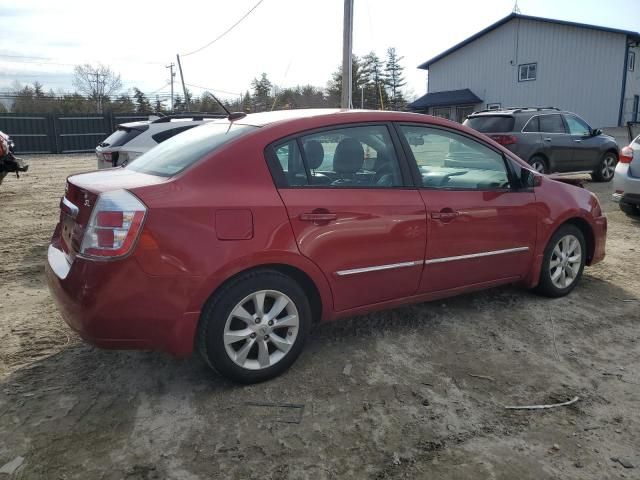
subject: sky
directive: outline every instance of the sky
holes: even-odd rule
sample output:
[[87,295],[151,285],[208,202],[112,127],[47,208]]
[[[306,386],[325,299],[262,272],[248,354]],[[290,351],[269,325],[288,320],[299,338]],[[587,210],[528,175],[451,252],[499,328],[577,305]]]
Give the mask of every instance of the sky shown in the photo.
[[[145,92],[169,92],[169,70],[165,67],[180,54],[186,83],[199,86],[188,88],[198,95],[205,88],[230,100],[250,88],[251,80],[265,72],[273,83],[281,87],[305,84],[325,87],[331,75],[341,64],[343,0],[264,0],[244,21],[215,43],[197,53],[184,55],[201,47],[220,35],[255,5],[258,0],[161,1],[113,0],[104,3],[87,0],[0,0],[0,92],[8,91],[16,81],[25,84],[36,81],[56,91],[72,91],[72,65],[101,62],[120,74],[125,88],[136,86]],[[361,56],[373,50],[383,58],[388,47],[395,47],[405,68],[407,98],[411,99],[426,93],[427,71],[416,69],[418,65],[510,13],[515,0],[457,0],[441,1],[419,0],[355,0],[353,53]],[[522,14],[553,18],[635,31],[640,31],[640,0],[518,0],[518,6]]]

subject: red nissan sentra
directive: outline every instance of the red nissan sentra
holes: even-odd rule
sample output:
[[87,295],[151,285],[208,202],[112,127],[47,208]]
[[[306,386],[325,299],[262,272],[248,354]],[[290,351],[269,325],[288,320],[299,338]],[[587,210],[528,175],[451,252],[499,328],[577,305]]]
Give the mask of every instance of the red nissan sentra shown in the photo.
[[457,123],[419,114],[368,111],[298,110],[248,115],[234,114],[233,120],[215,120],[166,141],[124,167],[70,176],[60,205],[61,214],[48,251],[47,274],[49,286],[66,322],[87,341],[104,348],[155,349],[186,357],[197,347],[210,365],[232,380],[249,383],[272,378],[287,369],[299,355],[312,324],[415,302],[421,302],[514,282],[553,298],[566,295],[577,285],[584,267],[603,260],[607,222],[595,196],[587,190],[533,172],[531,167],[487,137]]

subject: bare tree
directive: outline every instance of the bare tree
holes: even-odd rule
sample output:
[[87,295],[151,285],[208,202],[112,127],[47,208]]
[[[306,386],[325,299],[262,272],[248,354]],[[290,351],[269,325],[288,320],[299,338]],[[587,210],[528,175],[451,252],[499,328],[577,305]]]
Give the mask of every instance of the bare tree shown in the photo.
[[73,84],[77,91],[96,101],[97,103],[98,112],[101,112],[103,101],[113,95],[118,93],[122,87],[122,82],[119,74],[113,71],[110,67],[99,64],[96,67],[89,64],[75,65],[74,72]]

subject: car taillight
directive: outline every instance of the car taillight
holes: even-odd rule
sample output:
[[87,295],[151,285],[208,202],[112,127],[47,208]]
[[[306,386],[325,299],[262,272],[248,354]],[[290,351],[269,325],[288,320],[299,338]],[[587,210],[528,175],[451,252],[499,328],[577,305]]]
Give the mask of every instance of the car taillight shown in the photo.
[[124,256],[131,250],[140,233],[143,221],[146,214],[146,207],[139,199],[132,194],[124,190],[118,190],[100,194],[87,225],[79,254],[89,257],[105,257],[112,258]]
[[102,153],[102,154],[104,161],[109,162],[107,163],[112,163],[112,153],[110,152],[104,152],[106,153]]
[[491,138],[498,143],[504,146],[517,143],[517,139],[515,136],[509,135],[491,135]]
[[628,164],[632,162],[633,158],[633,150],[630,146],[623,147],[620,152],[619,163]]

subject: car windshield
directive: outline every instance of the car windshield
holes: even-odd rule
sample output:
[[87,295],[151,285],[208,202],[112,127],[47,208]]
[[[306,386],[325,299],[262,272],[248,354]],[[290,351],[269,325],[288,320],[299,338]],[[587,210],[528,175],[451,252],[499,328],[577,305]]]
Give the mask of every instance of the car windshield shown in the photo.
[[512,116],[496,115],[492,116],[488,115],[483,115],[481,116],[471,117],[463,124],[470,127],[481,133],[492,133],[509,132],[513,131],[514,119]]
[[176,175],[216,149],[229,142],[256,129],[258,127],[225,123],[210,123],[186,131],[169,139],[148,151],[129,164],[126,168],[143,173],[167,177]]

